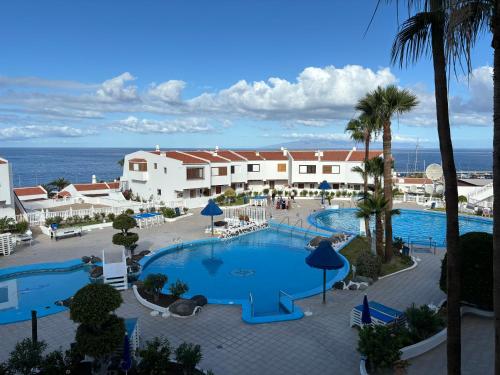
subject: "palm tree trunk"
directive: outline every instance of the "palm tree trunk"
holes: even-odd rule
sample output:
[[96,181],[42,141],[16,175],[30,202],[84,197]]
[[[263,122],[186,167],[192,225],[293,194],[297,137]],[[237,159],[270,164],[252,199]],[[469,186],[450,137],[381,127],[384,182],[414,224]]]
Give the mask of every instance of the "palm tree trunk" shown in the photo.
[[[366,199],[368,195],[368,184],[367,163],[369,158],[369,154],[370,136],[369,132],[365,132],[365,148],[364,165],[364,169],[365,173],[363,174],[364,192],[364,199]],[[366,237],[370,240],[371,238],[370,225],[370,221],[368,217],[364,219],[365,229]]]
[[382,214],[380,213],[376,213],[375,216],[375,223],[376,245],[376,251],[378,256],[382,259],[384,258],[383,237],[383,233]]
[[385,227],[385,260],[390,261],[393,255],[392,242],[392,220],[391,213],[393,204],[392,203],[392,157],[391,144],[392,140],[391,129],[391,124],[390,120],[385,120],[383,126],[383,146],[384,168],[384,196],[387,201],[384,217]]
[[494,134],[493,137],[493,189],[494,193],[493,214],[493,260],[494,282],[494,302],[495,324],[495,374],[500,374],[500,252],[500,170],[500,49],[500,4],[495,0],[492,26],[493,36],[492,46],[494,50],[494,59],[493,82],[494,92],[493,115]]
[[431,26],[436,108],[438,135],[445,182],[446,220],[447,264],[447,360],[448,374],[461,374],[461,324],[460,307],[461,285],[461,263],[459,250],[458,201],[456,170],[454,160],[449,120],[445,54],[444,49],[444,19],[439,19],[442,7],[441,0],[431,0],[431,10],[437,13],[437,17]]

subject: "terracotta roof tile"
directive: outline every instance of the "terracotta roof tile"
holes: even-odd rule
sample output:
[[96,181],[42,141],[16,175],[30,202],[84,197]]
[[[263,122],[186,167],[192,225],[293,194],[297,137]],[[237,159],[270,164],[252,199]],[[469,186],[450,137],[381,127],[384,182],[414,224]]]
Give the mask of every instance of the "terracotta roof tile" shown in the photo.
[[317,161],[318,159],[319,158],[315,155],[317,151],[289,151],[290,154],[294,161]]
[[266,160],[288,160],[288,156],[287,155],[283,155],[283,151],[260,151],[260,156],[261,156]]
[[108,187],[111,189],[118,189],[120,186],[120,182],[116,181],[117,182],[107,182]]
[[57,196],[62,197],[70,197],[71,195],[71,193],[67,191],[60,191],[62,192],[58,192],[57,195]]
[[[359,162],[364,160],[365,155],[365,151],[363,150],[357,150],[352,152],[351,156],[349,157],[348,161],[353,162]],[[369,159],[371,159],[382,155],[382,150],[370,150],[369,153]]]
[[104,190],[108,190],[109,188],[107,184],[105,183],[99,183],[91,184],[93,183],[89,183],[87,184],[73,184],[73,185],[77,191],[85,191]]
[[402,179],[404,184],[432,184],[432,180],[427,178],[426,178],[407,177]]
[[206,151],[186,151],[187,154],[210,161],[210,162],[221,163],[227,163],[230,161],[219,155],[213,155],[212,152]]
[[245,159],[241,156],[234,152],[229,150],[219,150],[218,153],[221,157],[223,157],[232,161],[245,161]]
[[327,151],[323,151],[323,155],[321,158],[322,161],[345,161],[350,151],[348,150],[331,150]]
[[44,195],[48,193],[42,188],[44,187],[38,186],[34,187],[25,187],[15,188],[13,189],[17,196],[21,196],[40,195]]
[[257,151],[233,151],[236,153],[241,156],[247,160],[256,161],[260,160],[264,160],[265,159],[261,156],[257,154]]
[[184,164],[207,164],[207,162],[201,159],[191,155],[176,151],[167,151],[169,152],[165,152],[165,156],[173,159],[181,161]]

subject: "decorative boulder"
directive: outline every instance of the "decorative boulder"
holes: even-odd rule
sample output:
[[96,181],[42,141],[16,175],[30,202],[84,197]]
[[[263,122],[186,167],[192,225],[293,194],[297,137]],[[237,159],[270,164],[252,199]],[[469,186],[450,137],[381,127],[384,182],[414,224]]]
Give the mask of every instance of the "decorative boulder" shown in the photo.
[[81,259],[82,262],[86,264],[87,264],[91,261],[91,257],[87,256],[83,256]]
[[191,300],[181,299],[179,299],[171,304],[169,307],[169,312],[176,315],[183,316],[189,316],[193,315],[194,311],[197,306],[196,302]]
[[191,300],[195,302],[197,306],[205,306],[208,302],[207,298],[205,296],[201,295],[196,295],[192,297],[191,297],[190,301]]
[[358,289],[358,285],[354,283],[353,283],[349,285],[348,288],[350,290],[356,290]]
[[338,281],[333,284],[333,289],[342,290],[344,289],[344,282],[342,281]]
[[103,268],[100,266],[95,266],[90,272],[90,277],[95,279],[101,277],[103,274]]

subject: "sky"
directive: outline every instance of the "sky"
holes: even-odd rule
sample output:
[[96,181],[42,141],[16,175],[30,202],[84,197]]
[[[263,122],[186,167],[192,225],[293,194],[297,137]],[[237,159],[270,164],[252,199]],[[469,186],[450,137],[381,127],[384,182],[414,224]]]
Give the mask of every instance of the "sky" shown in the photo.
[[[394,37],[407,12],[383,1],[366,33],[377,1],[291,0],[204,0],[134,1],[88,0],[58,1],[20,0],[0,3],[0,147],[125,147],[152,148],[156,145],[166,148],[244,147],[255,148],[279,144],[331,141],[335,144],[351,144],[344,130],[346,123],[357,115],[354,107],[359,98],[380,85],[396,84],[415,93],[421,104],[412,112],[393,120],[394,147],[414,147],[417,142],[423,147],[437,147],[432,62],[425,58],[415,65],[401,69],[390,64],[390,50]],[[461,72],[450,77],[450,116],[454,146],[458,148],[490,148],[492,141],[492,51],[489,45],[489,35],[484,35],[473,52],[473,74],[466,78]]]

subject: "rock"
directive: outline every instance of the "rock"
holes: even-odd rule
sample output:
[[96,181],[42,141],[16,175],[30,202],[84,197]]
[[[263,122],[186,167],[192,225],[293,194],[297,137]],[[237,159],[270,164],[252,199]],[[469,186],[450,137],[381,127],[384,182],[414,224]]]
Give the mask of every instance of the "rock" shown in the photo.
[[195,302],[197,306],[205,306],[208,302],[207,298],[205,296],[201,295],[196,295],[192,297],[191,297],[190,301],[191,300]]
[[95,279],[101,277],[103,274],[103,268],[100,266],[95,266],[90,272],[90,277]]
[[82,262],[86,264],[87,264],[91,261],[91,257],[87,256],[83,256],[81,259]]
[[90,261],[92,264],[101,263],[102,263],[102,261],[99,257],[92,255]]
[[180,316],[189,316],[193,314],[194,310],[197,306],[195,302],[191,300],[181,299],[179,299],[171,304],[169,307],[169,312]]
[[60,300],[55,302],[56,305],[61,306],[68,307],[68,309],[70,305],[73,297],[71,297],[64,300]]
[[351,283],[348,287],[349,290],[356,290],[358,289],[358,285],[355,283]]
[[366,290],[368,286],[366,283],[360,283],[358,287],[358,290]]
[[339,282],[335,282],[333,286],[333,289],[342,290],[344,289],[344,285],[345,285],[343,281],[337,281]]

